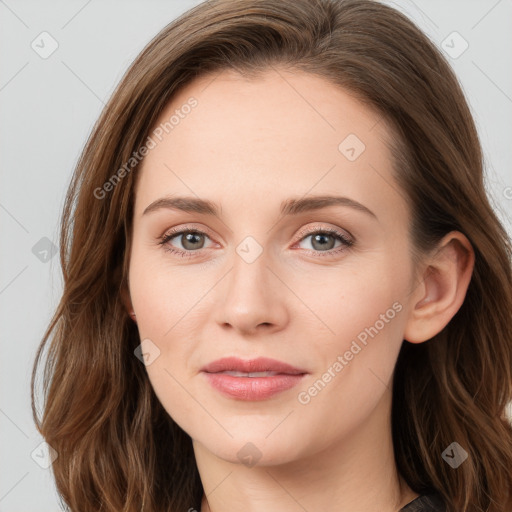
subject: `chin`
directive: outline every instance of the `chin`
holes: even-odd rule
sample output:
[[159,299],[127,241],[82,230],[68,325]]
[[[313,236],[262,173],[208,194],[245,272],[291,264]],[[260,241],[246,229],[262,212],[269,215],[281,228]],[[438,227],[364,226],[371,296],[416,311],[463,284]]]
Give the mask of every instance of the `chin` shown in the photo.
[[[301,457],[301,439],[295,439],[291,436],[278,436],[275,431],[269,435],[269,431],[243,430],[236,431],[230,430],[234,438],[227,438],[228,436],[221,436],[221,439],[196,439],[205,448],[217,457],[228,462],[248,467],[263,466],[275,466],[289,463]],[[308,442],[307,446],[312,447]]]

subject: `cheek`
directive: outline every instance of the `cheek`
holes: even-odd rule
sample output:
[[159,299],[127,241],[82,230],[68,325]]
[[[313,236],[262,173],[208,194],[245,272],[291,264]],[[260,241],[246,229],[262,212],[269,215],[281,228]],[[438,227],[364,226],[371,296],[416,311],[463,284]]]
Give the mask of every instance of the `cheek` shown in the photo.
[[202,305],[198,300],[203,294],[200,283],[196,286],[181,272],[175,268],[171,271],[163,265],[154,263],[135,250],[132,256],[130,267],[130,292],[133,306],[137,314],[137,324],[141,341],[153,354],[150,364],[145,367],[152,387],[162,406],[178,425],[187,430],[193,429],[196,422],[206,421],[198,412],[196,404],[189,393],[195,394],[189,379],[193,376],[197,366],[197,340],[201,339],[198,330],[197,314],[202,314]]
[[311,361],[315,361],[315,372],[297,391],[297,405],[303,425],[322,425],[326,445],[330,439],[347,433],[361,425],[391,389],[393,371],[401,345],[405,311],[398,294],[392,293],[391,283],[383,282],[365,286],[359,278],[353,282],[354,289],[347,289],[321,310],[322,316],[335,333],[319,338],[314,347],[310,346]]
[[163,249],[146,249],[135,246],[131,258],[129,274],[131,300],[137,315],[137,322],[141,336],[160,338],[171,338],[174,330],[179,329],[183,321],[187,321],[190,314],[194,315],[194,309],[208,289],[207,274],[190,270],[186,266],[178,267],[166,261]]
[[397,302],[401,302],[406,285],[405,276],[399,277],[392,267],[393,263],[382,259],[363,258],[342,268],[325,273],[311,273],[310,282],[297,281],[294,289],[299,297],[304,297],[304,302],[310,310],[309,316],[317,318],[317,323],[325,332],[324,338],[328,346],[339,346],[340,342],[353,339],[377,322],[382,331],[381,315],[385,315],[384,322],[395,319],[398,306],[392,307]]
[[406,316],[405,299],[408,288],[407,261],[390,252],[386,253],[368,255],[343,268],[337,275],[315,287],[309,297],[308,305],[317,313],[322,322],[314,321],[325,330],[313,347],[308,349],[318,361],[316,379],[320,378],[317,388],[328,387],[333,394],[325,393],[326,405],[329,400],[348,400],[345,406],[350,407],[350,397],[365,395],[369,401],[383,393],[390,382],[398,353],[402,344]]

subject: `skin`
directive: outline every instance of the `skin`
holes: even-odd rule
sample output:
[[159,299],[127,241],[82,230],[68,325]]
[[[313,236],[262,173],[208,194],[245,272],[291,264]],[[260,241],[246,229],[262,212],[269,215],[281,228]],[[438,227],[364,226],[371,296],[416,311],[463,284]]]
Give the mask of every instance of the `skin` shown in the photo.
[[[422,343],[442,330],[462,305],[475,262],[470,242],[459,232],[450,232],[416,270],[413,266],[409,236],[410,212],[394,179],[386,138],[391,132],[378,114],[365,107],[345,91],[323,79],[298,71],[273,68],[251,81],[232,71],[201,77],[179,91],[158,121],[167,119],[193,95],[199,103],[147,154],[138,173],[129,273],[129,291],[124,298],[128,311],[134,309],[141,340],[148,338],[161,352],[146,368],[153,388],[165,409],[191,437],[205,494],[200,510],[265,512],[314,510],[395,512],[417,497],[396,472],[391,434],[391,391],[393,371],[402,342]],[[243,401],[226,397],[211,387],[199,370],[207,363],[231,354],[246,359],[265,355],[309,371],[299,386],[262,401]],[[299,402],[298,393],[311,387],[365,329],[373,325],[397,302],[403,307],[307,405]],[[279,216],[280,203],[289,198],[316,195],[344,195],[368,207],[378,218],[349,207],[336,205],[287,217]],[[221,206],[220,216],[162,208],[143,215],[149,204],[164,196],[187,196],[212,200]],[[205,237],[194,242],[191,259],[167,252],[158,240],[172,228],[181,226],[207,232]],[[338,253],[341,241],[327,236],[328,257],[311,235],[298,236],[301,229],[306,228],[337,228],[355,242]],[[356,134],[367,148],[352,162],[337,148],[348,134]],[[249,235],[264,249],[255,262],[247,263],[235,249]],[[241,462],[237,454],[249,441],[257,448],[260,457],[252,467]],[[186,252],[187,240],[178,235],[166,245]]]

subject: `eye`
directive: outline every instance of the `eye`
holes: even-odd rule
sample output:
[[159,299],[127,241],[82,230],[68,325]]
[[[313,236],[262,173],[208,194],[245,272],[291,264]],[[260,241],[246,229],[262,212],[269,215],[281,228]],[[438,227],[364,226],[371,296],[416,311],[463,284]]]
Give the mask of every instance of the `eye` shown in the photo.
[[[301,238],[298,243],[301,243],[311,237],[311,245],[314,249],[306,249],[316,256],[332,256],[349,248],[355,244],[349,237],[342,232],[334,228],[318,228],[300,231]],[[163,235],[160,239],[159,245],[162,245],[165,251],[184,257],[192,257],[198,252],[205,248],[205,239],[210,239],[207,233],[196,228],[188,227],[172,230]],[[182,246],[177,248],[170,242],[176,239]],[[336,240],[340,242],[336,248]]]
[[[310,243],[313,249],[308,249],[315,254],[315,256],[331,256],[345,250],[353,245],[355,243],[342,232],[334,228],[328,228],[320,229],[316,228],[300,232],[301,239],[299,243],[311,238],[311,242]],[[336,240],[341,243],[336,247]]]
[[[195,228],[189,228],[185,227],[185,228],[168,232],[161,238],[159,244],[162,245],[165,251],[177,254],[183,257],[190,257],[194,255],[193,253],[199,251],[204,248],[204,242],[205,238],[209,238],[206,233]],[[176,248],[170,243],[173,239],[177,239],[180,243],[182,247],[181,248]]]

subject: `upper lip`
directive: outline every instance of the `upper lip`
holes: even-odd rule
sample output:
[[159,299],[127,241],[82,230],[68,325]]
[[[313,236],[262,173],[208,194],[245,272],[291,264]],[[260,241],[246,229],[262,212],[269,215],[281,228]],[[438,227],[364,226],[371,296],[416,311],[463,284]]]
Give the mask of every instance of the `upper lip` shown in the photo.
[[259,372],[270,371],[285,374],[303,374],[308,372],[304,370],[274,359],[262,357],[256,359],[244,360],[237,357],[226,357],[214,361],[204,366],[201,371],[209,373],[214,373],[226,371],[236,371],[249,373],[254,372]]

